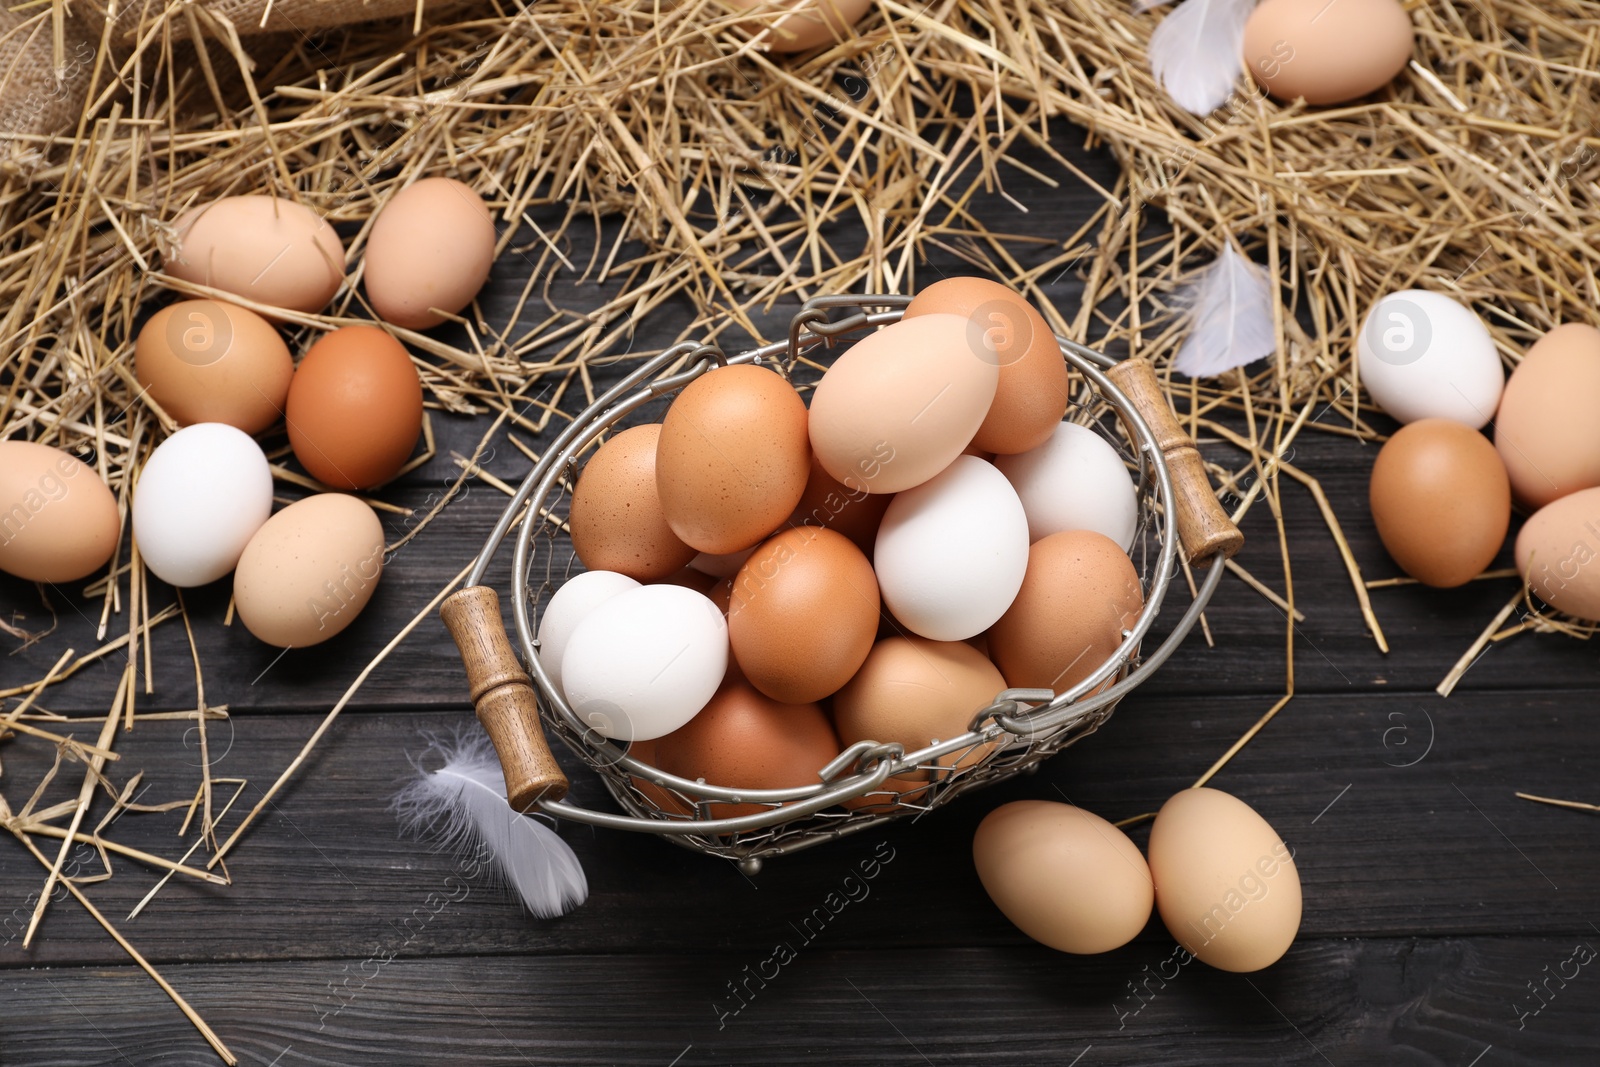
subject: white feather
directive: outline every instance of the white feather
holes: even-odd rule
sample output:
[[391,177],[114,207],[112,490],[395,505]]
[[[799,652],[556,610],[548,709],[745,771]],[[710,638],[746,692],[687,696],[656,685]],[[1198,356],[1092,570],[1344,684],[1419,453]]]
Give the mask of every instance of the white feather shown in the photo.
[[1273,286],[1265,271],[1228,244],[1221,255],[1179,294],[1176,302],[1187,307],[1188,335],[1173,361],[1173,369],[1192,377],[1216,376],[1270,354],[1276,349]]
[[1196,115],[1207,115],[1226,102],[1243,70],[1242,53],[1245,23],[1258,0],[1187,0],[1164,17],[1151,36],[1149,51],[1152,72],[1179,106]]
[[477,730],[449,741],[433,737],[428,751],[443,759],[443,765],[430,772],[417,763],[418,777],[396,796],[393,805],[405,834],[433,837],[441,848],[488,856],[490,868],[513,887],[529,910],[540,919],[558,916],[585,902],[588,882],[572,849],[550,828],[536,818],[515,813],[505,798],[503,773],[488,737]]

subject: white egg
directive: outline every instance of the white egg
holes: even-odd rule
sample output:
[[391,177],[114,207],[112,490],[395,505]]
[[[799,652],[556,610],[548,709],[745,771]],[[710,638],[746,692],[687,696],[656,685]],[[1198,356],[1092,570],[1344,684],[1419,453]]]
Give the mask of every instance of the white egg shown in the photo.
[[1357,338],[1359,378],[1379,406],[1399,422],[1408,423],[1431,417],[1448,418],[1477,430],[1493,419],[1506,381],[1501,361],[1486,327],[1474,312],[1444,295],[1420,290],[1408,290],[1386,295],[1370,311]]
[[602,736],[622,740],[649,740],[668,734],[693,718],[710,700],[726,673],[729,653],[726,619],[705,595],[677,585],[651,585],[621,592],[598,605],[575,627],[563,656],[561,673],[568,702],[578,717]]
[[640,583],[631,577],[612,571],[597,570],[582,572],[569,578],[555,593],[545,608],[538,629],[538,660],[558,692],[564,692],[561,669],[564,653],[577,626],[600,604],[621,593],[639,587]]
[[1023,506],[1011,484],[990,462],[963,454],[932,479],[896,495],[886,510],[875,542],[874,563],[884,604],[898,621],[920,636],[939,641],[965,640],[987,629],[1009,608],[1021,586],[1027,566],[1029,547],[1028,521]]
[[220,423],[200,423],[179,430],[156,448],[144,465],[135,487],[132,506],[132,529],[144,564],[159,578],[179,588],[200,586],[216,580],[233,570],[252,536],[271,515],[273,479],[267,459],[258,444],[242,430]]
[[1067,530],[1087,530],[1101,533],[1128,552],[1136,530],[1138,514],[1136,488],[1127,467],[1112,445],[1092,429],[1070,422],[1062,422],[1044,444],[1024,453],[998,456],[993,463],[1015,488],[1027,516],[1030,542]]

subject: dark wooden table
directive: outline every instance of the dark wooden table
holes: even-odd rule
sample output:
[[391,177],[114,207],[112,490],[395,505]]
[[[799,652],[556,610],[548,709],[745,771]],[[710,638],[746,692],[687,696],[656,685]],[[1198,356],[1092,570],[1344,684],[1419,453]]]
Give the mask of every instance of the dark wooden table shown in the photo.
[[[1300,939],[1280,963],[1248,977],[1170,963],[1173,943],[1157,919],[1131,946],[1092,959],[1057,954],[1022,937],[987,900],[969,859],[973,827],[994,805],[1017,798],[1069,799],[1113,819],[1151,810],[1194,779],[1284,691],[1284,616],[1231,576],[1208,612],[1215,648],[1196,635],[1094,736],[1029,775],[936,813],[771,863],[759,876],[642,836],[563,825],[591,881],[588,904],[560,921],[535,921],[485,879],[455,880],[459,861],[399,837],[388,803],[427,734],[472,726],[455,650],[431,618],[373,676],[312,758],[230,857],[231,887],[172,882],[135,921],[122,920],[157,877],[129,859],[89,894],[248,1064],[947,1064],[1423,1064],[1492,1066],[1600,1063],[1600,896],[1600,821],[1513,798],[1517,790],[1600,801],[1596,648],[1564,637],[1521,637],[1489,649],[1448,700],[1432,689],[1512,591],[1504,580],[1443,592],[1405,586],[1373,594],[1393,652],[1377,652],[1313,500],[1286,479],[1284,515],[1302,623],[1295,629],[1296,697],[1214,782],[1255,806],[1296,850],[1306,904]],[[228,583],[188,594],[210,702],[230,705],[232,718],[211,728],[213,773],[250,779],[241,807],[258,799],[366,661],[476,553],[505,498],[480,483],[394,558],[368,612],[335,642],[282,656],[223,623]],[[70,899],[53,903],[30,951],[13,934],[43,881],[40,866],[8,840],[0,843],[0,1066],[217,1063],[173,1005]],[[1333,435],[1303,432],[1293,461],[1322,480],[1368,578],[1393,575],[1363,503],[1374,449]],[[142,768],[147,801],[192,796],[201,771],[191,723],[147,722],[116,738],[119,782]],[[1008,191],[1031,206],[1027,219],[998,197],[979,205],[993,228],[1067,235],[1093,203],[1077,180],[1034,157],[1066,183],[1054,192],[1013,173]],[[0,660],[4,686],[38,677],[66,648],[91,649],[97,604],[51,591],[60,626],[45,642]],[[450,451],[471,451],[484,423],[435,414],[440,455],[383,495],[419,508],[455,477]],[[155,631],[153,710],[194,707],[195,687],[182,628]],[[40,701],[59,713],[103,717],[122,665],[112,656]],[[1249,515],[1243,565],[1281,591],[1283,570],[1269,511],[1259,504]],[[20,740],[3,746],[5,796],[21,804],[49,765],[49,746]],[[118,840],[175,857],[182,812],[123,817]],[[822,928],[801,925],[866,857],[881,860],[880,874]],[[513,254],[502,259],[482,302],[491,321],[506,313],[530,267]],[[0,608],[46,622],[33,586],[3,579]],[[665,344],[688,319],[684,308],[639,324],[638,349]],[[551,292],[564,307],[595,307],[604,292],[558,273]],[[1109,186],[1115,164],[1076,149],[1077,133],[1059,126],[1057,145]],[[579,803],[608,805],[600,784],[566,753]],[[514,483],[529,463],[503,442],[485,466]],[[1063,309],[1075,309],[1077,280],[1064,276],[1047,290]],[[82,770],[69,765],[50,798],[74,796]],[[782,943],[796,954],[773,978],[764,963]],[[928,264],[920,277],[965,271],[953,260]],[[509,588],[504,558],[493,580]]]

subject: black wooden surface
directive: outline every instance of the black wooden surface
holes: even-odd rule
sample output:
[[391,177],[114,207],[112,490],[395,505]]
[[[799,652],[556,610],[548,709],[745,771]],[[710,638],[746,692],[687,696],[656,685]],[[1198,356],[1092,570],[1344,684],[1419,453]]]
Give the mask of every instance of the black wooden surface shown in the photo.
[[[1491,648],[1447,701],[1432,689],[1512,590],[1503,580],[1443,593],[1407,586],[1373,593],[1393,651],[1376,651],[1314,502],[1286,479],[1285,518],[1298,603],[1295,699],[1215,781],[1258,809],[1296,849],[1306,902],[1301,938],[1283,961],[1253,977],[1172,964],[1172,942],[1156,920],[1132,946],[1094,959],[1057,955],[1016,933],[986,899],[969,861],[972,829],[993,805],[1015,798],[1068,799],[1115,819],[1151,810],[1201,772],[1283,692],[1284,616],[1231,577],[1208,612],[1215,649],[1195,635],[1101,732],[1029,775],[927,817],[774,862],[757,878],[651,838],[563,825],[592,885],[588,904],[560,921],[533,921],[485,879],[454,880],[459,861],[399,838],[387,804],[427,733],[471,724],[455,651],[431,619],[371,679],[313,757],[231,856],[232,887],[171,883],[137,920],[121,921],[157,877],[128,859],[89,893],[249,1064],[1059,1064],[1587,1064],[1600,1062],[1600,965],[1573,966],[1600,945],[1600,822],[1514,799],[1519,790],[1595,800],[1600,682],[1593,647],[1564,637],[1522,637]],[[282,657],[223,621],[228,583],[187,595],[211,703],[228,703],[234,718],[211,727],[213,774],[249,777],[253,804],[368,659],[476,552],[505,498],[480,483],[396,556],[365,616],[333,643]],[[0,841],[0,1065],[217,1062],[194,1030],[73,901],[53,903],[30,951],[16,935],[43,872],[19,847]],[[1322,480],[1368,577],[1393,575],[1363,504],[1373,448],[1307,430],[1293,461]],[[142,768],[150,800],[190,795],[200,777],[199,752],[188,723],[151,721],[116,739],[118,781]],[[1092,194],[1057,169],[1060,192],[1012,174],[1007,190],[1031,207],[1026,218],[997,197],[980,205],[992,228],[1067,235],[1093,206]],[[67,648],[92,649],[99,604],[52,589],[58,627],[43,643],[0,659],[0,688],[36,678]],[[434,413],[440,455],[383,496],[419,508],[455,478],[450,451],[470,452],[486,424]],[[156,630],[153,710],[193,706],[195,688],[181,626]],[[111,656],[40,700],[61,714],[103,716],[123,664]],[[1285,585],[1276,536],[1264,503],[1250,515],[1242,564],[1279,591]],[[19,740],[3,748],[5,795],[20,804],[49,765],[46,746]],[[801,925],[866,857],[885,860],[869,891],[806,938]],[[177,856],[181,814],[125,816],[114,833],[121,842]],[[490,323],[502,321],[530,266],[506,256],[482,299]],[[0,578],[0,608],[36,627],[50,620],[33,586]],[[607,290],[558,273],[550,291],[567,308],[595,307]],[[667,344],[687,320],[681,308],[640,324],[637,349]],[[1057,145],[1108,185],[1114,165],[1058,130]],[[501,441],[486,468],[515,482],[529,463]],[[606,805],[599,783],[564,753],[580,803]],[[1047,289],[1065,310],[1075,308],[1078,282],[1068,275]],[[780,942],[796,952],[775,977],[758,977]],[[920,267],[921,279],[966,270],[952,259]],[[1226,446],[1208,441],[1207,454],[1234,462]],[[1025,264],[1054,250],[1019,248]]]

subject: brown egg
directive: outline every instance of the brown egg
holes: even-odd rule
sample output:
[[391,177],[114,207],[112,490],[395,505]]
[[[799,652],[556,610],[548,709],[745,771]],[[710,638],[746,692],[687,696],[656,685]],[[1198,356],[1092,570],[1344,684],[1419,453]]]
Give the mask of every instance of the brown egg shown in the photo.
[[1093,531],[1073,530],[1052,534],[1031,545],[1024,582],[1012,605],[988,633],[989,652],[1011,688],[1049,688],[1059,693],[1071,688],[1095,672],[1122,644],[1122,631],[1135,625],[1144,604],[1138,573],[1127,555],[1111,539]]
[[819,700],[833,694],[851,679],[871,652],[879,618],[879,592],[873,569],[863,553],[843,535],[824,528],[804,526],[785,530],[762,543],[734,578],[727,616],[733,654],[750,683],[773,699],[796,704]]
[[892,494],[869,494],[863,489],[852,490],[832,478],[813,454],[809,476],[800,501],[789,520],[791,526],[808,525],[830,528],[846,536],[870,558],[879,525],[892,499]]
[[293,357],[276,329],[261,316],[240,307],[209,300],[185,300],[160,308],[143,326],[135,343],[134,374],[150,398],[181,425],[209,422],[225,423],[252,435],[261,432],[281,418],[294,369]]
[[1143,855],[1122,830],[1096,815],[1076,807],[1050,801],[1024,800],[1001,805],[984,818],[974,836],[972,857],[986,892],[1005,916],[1025,934],[1047,946],[1067,953],[1092,954],[1111,951],[1133,940],[1149,921],[1154,901],[1153,881]]
[[751,547],[783,524],[794,509],[805,489],[811,460],[805,404],[791,386],[776,372],[750,365],[736,365],[711,370],[685,387],[672,403],[662,424],[656,462],[657,488],[667,522],[682,541],[703,553],[724,554]]
[[[791,0],[792,13],[773,22],[768,18],[750,21],[746,24],[751,33],[758,32],[770,25],[771,29],[766,39],[767,46],[773,53],[795,53],[843,41],[850,36],[849,27],[862,18],[872,5],[870,0]],[[753,8],[762,0],[727,0],[728,5],[737,11]]]
[[312,313],[322,311],[344,280],[344,248],[336,231],[324,220],[302,204],[265,195],[246,195],[223,198],[185,212],[173,222],[177,243],[163,265],[168,274],[184,280],[206,285],[267,305]]
[[1243,60],[1253,76],[1272,96],[1287,103],[1303,97],[1311,105],[1338,104],[1358,99],[1384,86],[1404,69],[1414,52],[1412,20],[1397,0],[1264,0],[1250,15],[1244,30]]
[[1480,432],[1449,419],[1428,418],[1402,426],[1380,450],[1371,473],[1369,503],[1380,538],[1395,562],[1410,576],[1427,585],[1443,588],[1459,586],[1482,572],[1500,550],[1508,529],[1511,511],[1510,480],[1495,448]]
[[442,312],[458,313],[467,307],[487,279],[493,263],[496,232],[488,206],[470,186],[449,177],[422,178],[394,195],[381,209],[373,223],[364,254],[363,281],[370,301],[379,318],[406,328],[425,329],[446,321]]
[[668,525],[657,494],[656,461],[661,424],[645,424],[612,435],[587,462],[580,475],[572,497],[569,522],[574,549],[587,570],[613,570],[645,583],[662,579],[685,567],[696,553],[673,533]]
[[[1006,685],[997,668],[980,653],[965,642],[938,642],[915,636],[897,636],[878,641],[858,673],[834,696],[833,711],[840,738],[845,747],[863,740],[901,744],[908,753],[966,733],[976,714],[990,705]],[[982,759],[995,745],[991,742],[939,758],[940,767],[965,767]],[[883,788],[906,792],[925,786],[925,771],[886,780]]]
[[1506,468],[1515,498],[1536,509],[1577,490],[1600,486],[1600,418],[1596,418],[1596,407],[1600,400],[1600,330],[1586,324],[1570,323],[1554,328],[1530,348],[1507,382],[1495,417],[1494,443]]
[[1069,400],[1068,368],[1051,329],[1041,314],[1026,299],[1005,285],[979,277],[956,277],[940,280],[920,291],[903,314],[907,318],[936,313],[952,313],[968,318],[971,344],[1000,366],[999,381],[991,406],[967,450],[986,459],[981,453],[1014,454],[1028,451],[1046,442],[1064,416]]
[[[679,799],[677,795],[639,775],[629,775],[629,782],[660,810],[677,815],[692,816],[695,810],[688,804]],[[659,739],[636,740],[628,745],[627,754],[651,766],[659,768],[657,746]]]
[[[819,782],[818,772],[841,752],[837,737],[825,713],[815,703],[789,704],[773,700],[740,680],[725,681],[711,700],[690,722],[656,741],[657,766],[664,771],[692,780],[702,779],[711,784],[733,788],[772,789],[801,786]],[[711,818],[732,818],[768,810],[768,804],[711,803]]]
[[27,580],[53,583],[79,580],[99,569],[111,558],[120,538],[121,522],[116,498],[95,470],[65,451],[43,444],[20,440],[0,440],[0,570]]
[[319,338],[305,354],[290,383],[285,412],[288,435],[295,455],[311,476],[329,486],[341,489],[369,489],[392,479],[407,462],[421,433],[423,402],[420,378],[404,345],[379,328],[357,325],[338,328]]
[[1524,524],[1515,541],[1515,563],[1540,598],[1556,609],[1586,620],[1600,620],[1600,487],[1573,492],[1541,508]]
[[1185,789],[1164,804],[1152,825],[1148,846],[1148,866],[1155,885],[1156,906],[1167,929],[1183,948],[1208,965],[1230,972],[1255,972],[1279,960],[1292,944],[1302,919],[1302,890],[1292,853],[1272,827],[1247,804],[1218,789]]
[[[713,579],[715,584],[705,593],[708,597],[726,617],[730,609],[733,589],[734,579],[730,577],[725,579]],[[737,661],[731,661],[735,666]]]

